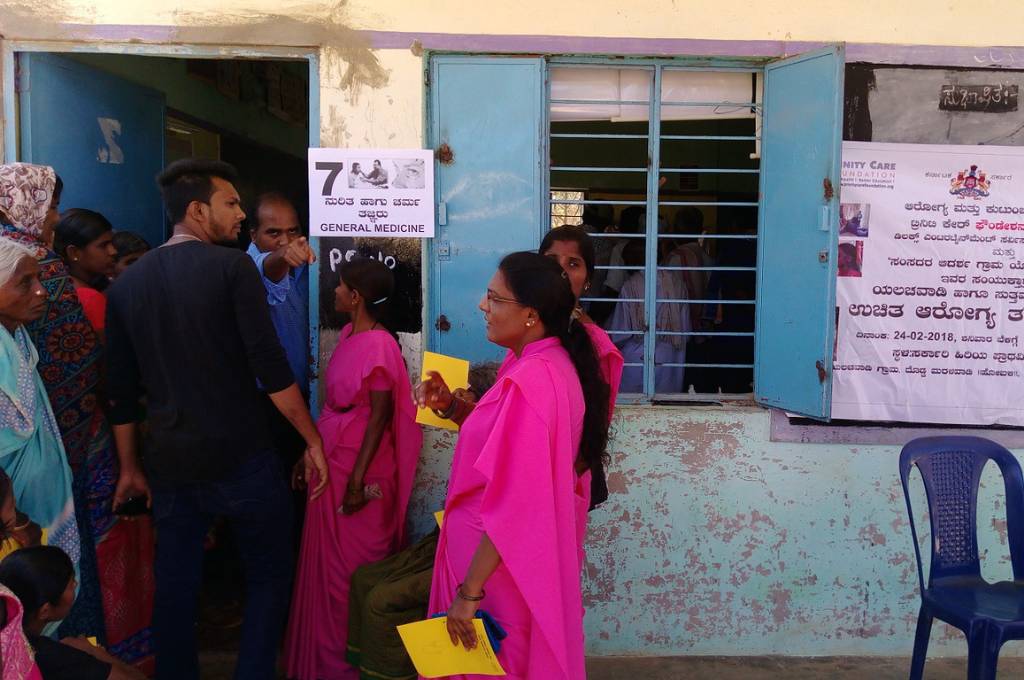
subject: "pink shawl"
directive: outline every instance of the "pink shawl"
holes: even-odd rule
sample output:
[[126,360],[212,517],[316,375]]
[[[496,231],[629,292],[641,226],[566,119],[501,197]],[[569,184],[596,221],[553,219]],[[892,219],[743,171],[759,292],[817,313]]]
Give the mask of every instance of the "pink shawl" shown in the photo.
[[0,585],[0,605],[6,608],[6,624],[0,631],[0,659],[2,659],[2,680],[43,680],[34,659],[34,654],[22,630],[23,608],[16,596],[6,586]]
[[[601,369],[602,378],[609,386],[609,393],[610,401],[608,415],[610,423],[613,416],[623,369],[624,358],[621,352],[602,328],[595,323],[584,323],[583,328],[587,331],[595,350]],[[499,369],[498,373],[499,377],[516,358],[514,354],[510,349]]]
[[0,209],[15,229],[24,234],[37,237],[41,236],[43,223],[47,214],[56,184],[56,175],[52,167],[20,163],[0,165]]
[[[343,437],[358,435],[359,441],[351,442],[358,449],[365,427],[349,427],[355,422],[367,417],[369,408],[369,392],[366,387],[367,381],[376,368],[383,370],[391,380],[394,411],[390,426],[395,453],[395,469],[397,505],[396,510],[400,526],[396,549],[405,545],[405,516],[412,490],[422,443],[422,430],[415,422],[416,412],[412,396],[410,382],[398,344],[387,331],[373,330],[351,335],[351,323],[341,330],[339,345],[329,361],[325,377],[327,399],[318,421],[318,428],[322,436],[325,454],[331,452]],[[372,462],[370,471],[383,468],[389,461],[378,460],[379,456]]]
[[503,560],[499,569],[508,574],[517,593],[501,593],[497,587],[508,580],[494,577],[482,607],[500,612],[502,604],[521,598],[527,605],[531,632],[525,657],[515,661],[528,669],[525,677],[535,680],[551,678],[572,680],[585,677],[579,554],[587,508],[574,467],[580,441],[585,408],[581,388],[571,360],[557,338],[548,338],[529,344],[518,359],[510,362],[464,423],[455,452],[431,598],[431,611],[445,611],[455,593],[438,591],[447,574],[460,580],[483,530],[488,535]]

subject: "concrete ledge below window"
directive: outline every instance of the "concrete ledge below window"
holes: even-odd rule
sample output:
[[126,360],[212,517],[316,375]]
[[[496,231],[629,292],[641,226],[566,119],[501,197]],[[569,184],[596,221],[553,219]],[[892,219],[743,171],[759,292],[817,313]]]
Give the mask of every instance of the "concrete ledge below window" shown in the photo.
[[790,418],[782,411],[772,408],[770,420],[770,441],[775,442],[830,444],[890,445],[902,446],[913,439],[929,436],[971,435],[984,437],[1011,449],[1024,449],[1024,428],[1015,428],[992,426],[947,426],[912,423],[861,423],[854,421],[835,421],[828,423],[818,423],[802,418]]

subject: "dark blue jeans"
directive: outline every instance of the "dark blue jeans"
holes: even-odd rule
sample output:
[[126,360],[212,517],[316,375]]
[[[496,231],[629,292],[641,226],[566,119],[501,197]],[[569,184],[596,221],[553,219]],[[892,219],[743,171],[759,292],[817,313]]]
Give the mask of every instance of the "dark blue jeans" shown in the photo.
[[152,484],[154,521],[157,532],[155,609],[153,625],[156,650],[157,680],[199,680],[196,628],[202,574],[204,537],[216,515],[230,520],[245,571],[246,595],[241,646],[235,673],[236,680],[272,680],[275,676],[276,657],[283,628],[287,618],[292,574],[292,500],[280,458],[269,450],[244,462],[226,479],[214,482],[162,484],[154,479]]

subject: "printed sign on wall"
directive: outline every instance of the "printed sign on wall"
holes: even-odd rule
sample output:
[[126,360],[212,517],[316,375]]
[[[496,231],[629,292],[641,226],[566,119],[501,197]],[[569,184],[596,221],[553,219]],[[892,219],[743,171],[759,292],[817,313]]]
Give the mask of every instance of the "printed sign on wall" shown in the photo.
[[844,144],[838,261],[836,357],[834,367],[832,418],[983,425],[987,424],[1024,425],[1024,215],[1024,149],[1013,147],[921,145],[849,142]]
[[430,150],[310,148],[308,160],[310,217],[310,233],[315,236],[374,238],[426,238],[434,236],[434,206],[433,154]]

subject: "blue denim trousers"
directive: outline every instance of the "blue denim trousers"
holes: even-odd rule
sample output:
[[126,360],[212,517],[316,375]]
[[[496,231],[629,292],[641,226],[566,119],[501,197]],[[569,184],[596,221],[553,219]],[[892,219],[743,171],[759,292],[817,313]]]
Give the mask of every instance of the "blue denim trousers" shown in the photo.
[[268,450],[244,461],[224,480],[187,483],[162,484],[157,480],[152,480],[153,512],[157,536],[155,569],[156,583],[153,629],[156,652],[156,679],[161,680],[199,680],[199,669],[196,631],[199,595],[202,581],[204,538],[215,516],[227,517],[232,527],[244,569],[246,592],[241,644],[235,675],[236,680],[273,680],[279,644],[288,613],[293,564],[291,546],[293,521],[292,499],[280,457]]

